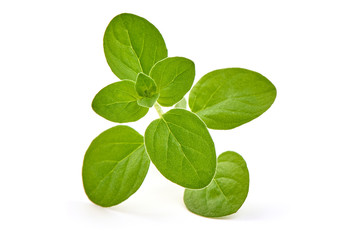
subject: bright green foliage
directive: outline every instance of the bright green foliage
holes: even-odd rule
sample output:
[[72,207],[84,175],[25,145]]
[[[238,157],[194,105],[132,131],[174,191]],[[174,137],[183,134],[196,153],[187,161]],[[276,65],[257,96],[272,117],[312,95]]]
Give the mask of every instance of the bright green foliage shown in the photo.
[[186,189],[184,195],[184,200],[186,207],[192,212],[207,217],[219,217],[228,215],[237,212],[244,202],[247,196],[249,188],[249,174],[245,160],[238,154],[234,152],[228,151],[221,154],[218,158],[217,168],[215,177],[212,181],[209,186],[199,190]]
[[272,83],[266,78],[260,74],[249,70],[238,68],[229,68],[225,69],[216,70],[207,74],[201,78],[191,91],[189,97],[189,103],[190,109],[194,112],[206,123],[207,127],[214,129],[231,129],[237,127],[254,119],[262,114],[271,106],[275,99],[276,95],[276,89]]
[[138,105],[137,100],[140,98],[135,90],[135,83],[131,81],[119,81],[121,82],[116,82],[107,86],[101,90],[99,92],[95,97],[92,103],[92,107],[95,112],[106,119],[111,121],[120,123],[131,122],[136,121],[145,116],[149,109]]
[[104,50],[106,59],[111,69],[118,78],[135,81],[138,73],[142,72],[146,74],[149,74],[151,68],[158,61],[167,57],[167,49],[163,38],[158,30],[149,22],[145,19],[135,15],[126,13],[123,13],[112,19],[107,28],[104,35]]
[[[100,90],[92,102],[92,108],[99,115],[113,122],[123,123],[136,121],[145,116],[150,108],[154,106],[160,118],[153,121],[146,129],[144,137],[128,126],[116,126],[101,133],[90,145],[85,155],[82,172],[84,189],[89,199],[100,206],[109,207],[120,203],[135,193],[142,183],[147,173],[151,161],[165,178],[185,188],[184,199],[187,208],[194,213],[208,217],[216,217],[228,215],[236,212],[246,199],[249,187],[249,174],[245,162],[241,156],[234,152],[225,152],[216,159],[215,146],[208,129],[229,129],[237,127],[259,116],[271,106],[276,96],[276,89],[270,81],[258,73],[249,70],[238,68],[221,69],[209,73],[202,77],[189,94],[189,106],[192,112],[188,111],[185,96],[192,86],[195,78],[195,64],[185,57],[167,57],[167,49],[161,34],[150,22],[138,16],[125,13],[117,16],[109,23],[104,36],[104,50],[107,61],[111,69],[122,81],[113,83]],[[161,106],[174,108],[164,113]]]
[[166,113],[159,119],[153,121],[146,130],[145,135],[145,146],[151,160],[157,168],[167,179],[184,187],[196,189],[202,188],[208,185],[211,181],[215,173],[216,163],[216,155],[213,141],[204,123],[195,114],[183,109],[172,109]]
[[138,104],[138,105],[149,108],[153,106],[159,97],[159,93],[157,93],[151,97],[144,97],[140,99],[139,98],[137,102]]
[[83,182],[85,191],[90,200],[101,206],[107,207],[116,205],[120,203],[136,192],[141,185],[147,173],[150,162],[144,147],[143,137],[133,129],[127,126],[116,126],[105,131],[95,138],[89,147],[85,155],[82,172]]
[[185,98],[181,98],[183,99],[181,100],[174,106],[175,108],[186,109],[187,105],[186,99]]
[[159,97],[160,94],[158,93],[156,84],[153,79],[146,75],[142,73],[139,73],[136,81],[135,88],[138,94],[141,98],[142,99],[138,99],[137,103],[141,106],[150,108],[151,107],[152,107]]
[[136,81],[135,88],[139,96],[144,97],[151,97],[157,93],[157,88],[156,84],[153,79],[146,75],[142,73],[139,73]]
[[163,106],[171,106],[180,101],[184,96],[190,89],[193,83],[195,76],[195,67],[194,63],[190,60],[186,58],[180,57],[170,57],[156,63],[150,71],[150,75],[156,83],[160,93],[160,96],[158,100],[158,103]]

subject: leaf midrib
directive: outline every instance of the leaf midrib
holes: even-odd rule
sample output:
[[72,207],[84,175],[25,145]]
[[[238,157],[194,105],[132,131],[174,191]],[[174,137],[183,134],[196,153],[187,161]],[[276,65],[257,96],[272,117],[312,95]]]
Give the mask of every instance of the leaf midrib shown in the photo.
[[109,106],[117,104],[128,104],[137,102],[137,100],[133,100],[135,101],[118,101],[105,104],[101,104],[104,106]]
[[[112,30],[112,34],[114,37],[114,38],[119,44],[127,47],[130,48],[130,49],[136,57],[142,73],[143,71],[142,65],[140,59],[133,46],[128,29],[127,30],[125,26],[124,25],[124,29],[128,38],[130,45],[127,45],[121,42],[117,37],[113,29]],[[145,42],[146,41],[143,41],[143,47]],[[129,68],[133,70],[133,69],[129,67]],[[137,73],[136,71],[133,72]]]
[[166,126],[171,135],[173,136],[176,141],[176,142],[180,147],[181,151],[185,158],[188,162],[191,167],[192,167],[198,178],[200,182],[202,182],[200,176],[199,176],[197,171],[196,169],[191,162],[187,157],[182,148],[182,146],[171,130],[166,121],[162,116],[162,119]]
[[[249,95],[237,96],[232,96],[222,99],[218,102],[212,105],[207,105],[212,97],[213,97],[215,92],[212,95],[207,102],[203,106],[200,110],[196,111],[196,113],[199,113],[207,110],[208,108],[216,106],[224,103],[225,102],[229,101],[233,99],[241,99],[246,98],[250,96],[253,96],[266,94],[271,92],[273,90],[268,90],[270,91],[267,91],[259,93]],[[258,106],[258,104],[253,104],[242,101],[239,101],[243,104],[247,105]],[[269,105],[267,104],[269,103],[265,104],[263,105]]]
[[[94,194],[94,192],[96,192],[101,184],[105,179],[106,178],[111,174],[112,174],[117,167],[123,160],[127,158],[140,148],[145,144],[143,143],[141,143],[138,147],[118,161],[118,163],[114,165],[114,167],[99,181],[96,187],[92,191],[89,195],[90,196]],[[115,159],[114,161],[116,161]]]
[[184,69],[186,70],[181,71],[183,72],[177,73],[177,70],[175,74],[175,75],[172,80],[165,85],[166,86],[161,86],[162,90],[163,90],[169,87],[169,85],[170,85],[180,76],[188,71],[188,69]]
[[220,186],[216,180],[216,178],[213,179],[213,180],[222,194],[225,198],[226,200],[226,201],[230,202],[230,201],[225,194]]
[[[132,43],[128,29],[125,29],[126,32],[129,40],[130,46],[129,46],[131,50],[132,50],[136,57],[138,62],[141,69],[141,72],[144,72],[140,59],[133,46],[133,43]],[[144,45],[144,40],[143,42],[143,47]]]

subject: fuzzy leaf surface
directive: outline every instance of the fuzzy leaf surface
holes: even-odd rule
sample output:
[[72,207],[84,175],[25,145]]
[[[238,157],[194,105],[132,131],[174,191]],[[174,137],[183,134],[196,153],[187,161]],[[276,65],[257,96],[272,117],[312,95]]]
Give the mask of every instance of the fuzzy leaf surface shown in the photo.
[[136,15],[124,13],[113,18],[107,27],[103,38],[104,50],[106,59],[111,69],[116,76],[123,80],[124,79],[135,81],[138,73],[143,72],[148,75],[151,68],[158,61],[167,57],[167,49],[163,37],[155,26],[145,19]]
[[216,163],[216,156],[214,144],[208,130],[205,125],[198,116],[184,109],[172,109],[166,113],[159,119],[153,121],[148,127],[145,133],[145,146],[151,160],[164,177],[179,185],[187,188],[198,189],[207,186],[211,181],[215,173]]
[[273,103],[276,97],[276,88],[269,80],[260,74],[246,69],[236,68],[227,68],[213,71],[202,77],[192,89],[189,96],[189,108],[195,113],[204,121],[209,128],[216,129],[232,129],[250,121],[256,118],[266,111]]
[[190,89],[193,83],[195,76],[195,67],[194,63],[190,60],[186,58],[180,57],[170,57],[162,60],[156,63],[150,72],[150,77],[152,77],[156,83],[160,94],[158,101],[159,104],[163,106],[171,106],[179,102]]
[[153,106],[157,100],[159,96],[159,93],[156,94],[151,97],[144,97],[140,99],[137,100],[138,105],[149,108]]
[[82,171],[83,183],[85,191],[89,199],[96,204],[104,207],[108,207],[116,205],[122,202],[136,192],[141,185],[147,173],[149,167],[150,161],[146,153],[142,136],[133,129],[127,126],[116,126],[105,131],[93,140],[88,149],[85,155]]
[[184,202],[187,208],[192,212],[199,215],[207,217],[219,217],[229,215],[237,212],[244,202],[247,196],[249,188],[249,174],[245,160],[238,154],[232,151],[228,151],[221,154],[218,158],[217,168],[215,177],[208,186],[200,190],[186,189],[184,193]]
[[135,84],[135,88],[139,96],[144,97],[151,97],[157,93],[157,88],[156,84],[152,78],[143,73],[139,73]]
[[95,97],[92,103],[92,107],[95,112],[106,119],[114,122],[121,123],[131,122],[136,121],[145,116],[149,109],[138,105],[137,100],[140,98],[137,93],[135,89],[135,82],[125,80],[113,83],[100,90]]

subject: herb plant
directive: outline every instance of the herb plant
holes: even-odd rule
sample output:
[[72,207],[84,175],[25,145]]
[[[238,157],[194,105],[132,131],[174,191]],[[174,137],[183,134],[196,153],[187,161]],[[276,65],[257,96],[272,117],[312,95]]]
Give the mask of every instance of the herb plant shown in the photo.
[[[231,68],[215,70],[202,77],[191,90],[195,76],[195,64],[185,57],[168,57],[166,45],[161,34],[150,22],[136,15],[124,13],[117,16],[109,23],[104,36],[104,50],[106,59],[113,73],[121,80],[104,87],[95,97],[92,103],[93,110],[105,119],[118,123],[134,122],[145,116],[150,108],[154,106],[160,118],[152,121],[145,131],[144,137],[129,126],[119,125],[105,131],[93,140],[85,154],[82,172],[84,189],[89,199],[96,204],[105,207],[114,206],[126,200],[139,189],[147,173],[151,161],[165,178],[185,188],[184,201],[187,208],[194,213],[208,217],[218,217],[236,213],[247,197],[249,186],[249,173],[244,159],[237,153],[230,151],[222,153],[216,158],[215,146],[208,129],[233,129],[258,117],[272,105],[276,96],[276,89],[270,81],[259,73],[240,68]],[[190,89],[189,100],[189,112],[184,96]],[[174,108],[163,114],[162,106]]]

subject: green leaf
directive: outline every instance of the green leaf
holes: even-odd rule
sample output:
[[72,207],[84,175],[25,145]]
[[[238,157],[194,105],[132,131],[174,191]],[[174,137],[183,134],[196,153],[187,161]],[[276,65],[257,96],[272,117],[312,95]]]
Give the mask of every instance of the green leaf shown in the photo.
[[151,160],[160,172],[169,180],[184,187],[197,189],[202,188],[210,183],[215,173],[216,163],[216,155],[213,141],[205,125],[197,115],[183,109],[172,109],[166,113],[159,119],[153,121],[146,130],[145,135],[145,146]]
[[181,98],[183,99],[179,101],[175,106],[175,108],[186,109],[187,105],[186,99],[185,98]]
[[154,96],[157,92],[157,88],[156,84],[153,79],[143,73],[139,73],[136,81],[135,88],[139,96],[144,97],[150,97]]
[[106,119],[115,122],[122,123],[136,121],[145,116],[149,109],[138,105],[137,101],[139,97],[136,92],[135,87],[135,83],[131,81],[120,81],[109,85],[102,89],[95,97],[92,103],[92,107],[95,112]]
[[187,208],[192,212],[199,215],[207,217],[219,217],[229,215],[237,212],[244,202],[247,196],[249,188],[249,173],[244,159],[238,154],[234,152],[228,151],[221,154],[218,158],[217,168],[215,177],[207,187],[199,190],[186,189],[184,195],[184,202]]
[[195,67],[194,63],[190,60],[182,57],[171,57],[162,60],[156,63],[150,72],[150,77],[152,77],[156,83],[160,94],[158,101],[159,104],[163,106],[171,106],[180,101],[184,96],[190,89],[193,83],[195,76]]
[[238,68],[228,68],[213,71],[203,76],[190,92],[189,99],[189,103],[190,109],[198,115],[206,124],[208,128],[217,129],[231,129],[237,127],[254,119],[262,114],[271,106],[275,99],[276,95],[276,89],[272,83],[266,78],[260,74],[249,70]]
[[153,106],[157,100],[159,96],[159,93],[156,94],[151,97],[145,97],[137,100],[138,105],[149,108]]
[[167,49],[163,38],[155,26],[143,18],[132,14],[124,13],[112,19],[107,28],[104,35],[104,50],[106,59],[111,69],[118,78],[123,79],[127,79],[135,81],[138,73],[143,72],[148,75],[151,68],[158,61],[167,57]]
[[129,198],[132,194],[136,192],[141,185],[147,173],[149,167],[150,161],[145,151],[143,138],[138,132],[127,126],[116,126],[105,131],[93,140],[88,149],[85,155],[82,171],[83,183],[85,191],[89,199],[96,204],[105,207],[113,206],[118,204]]

